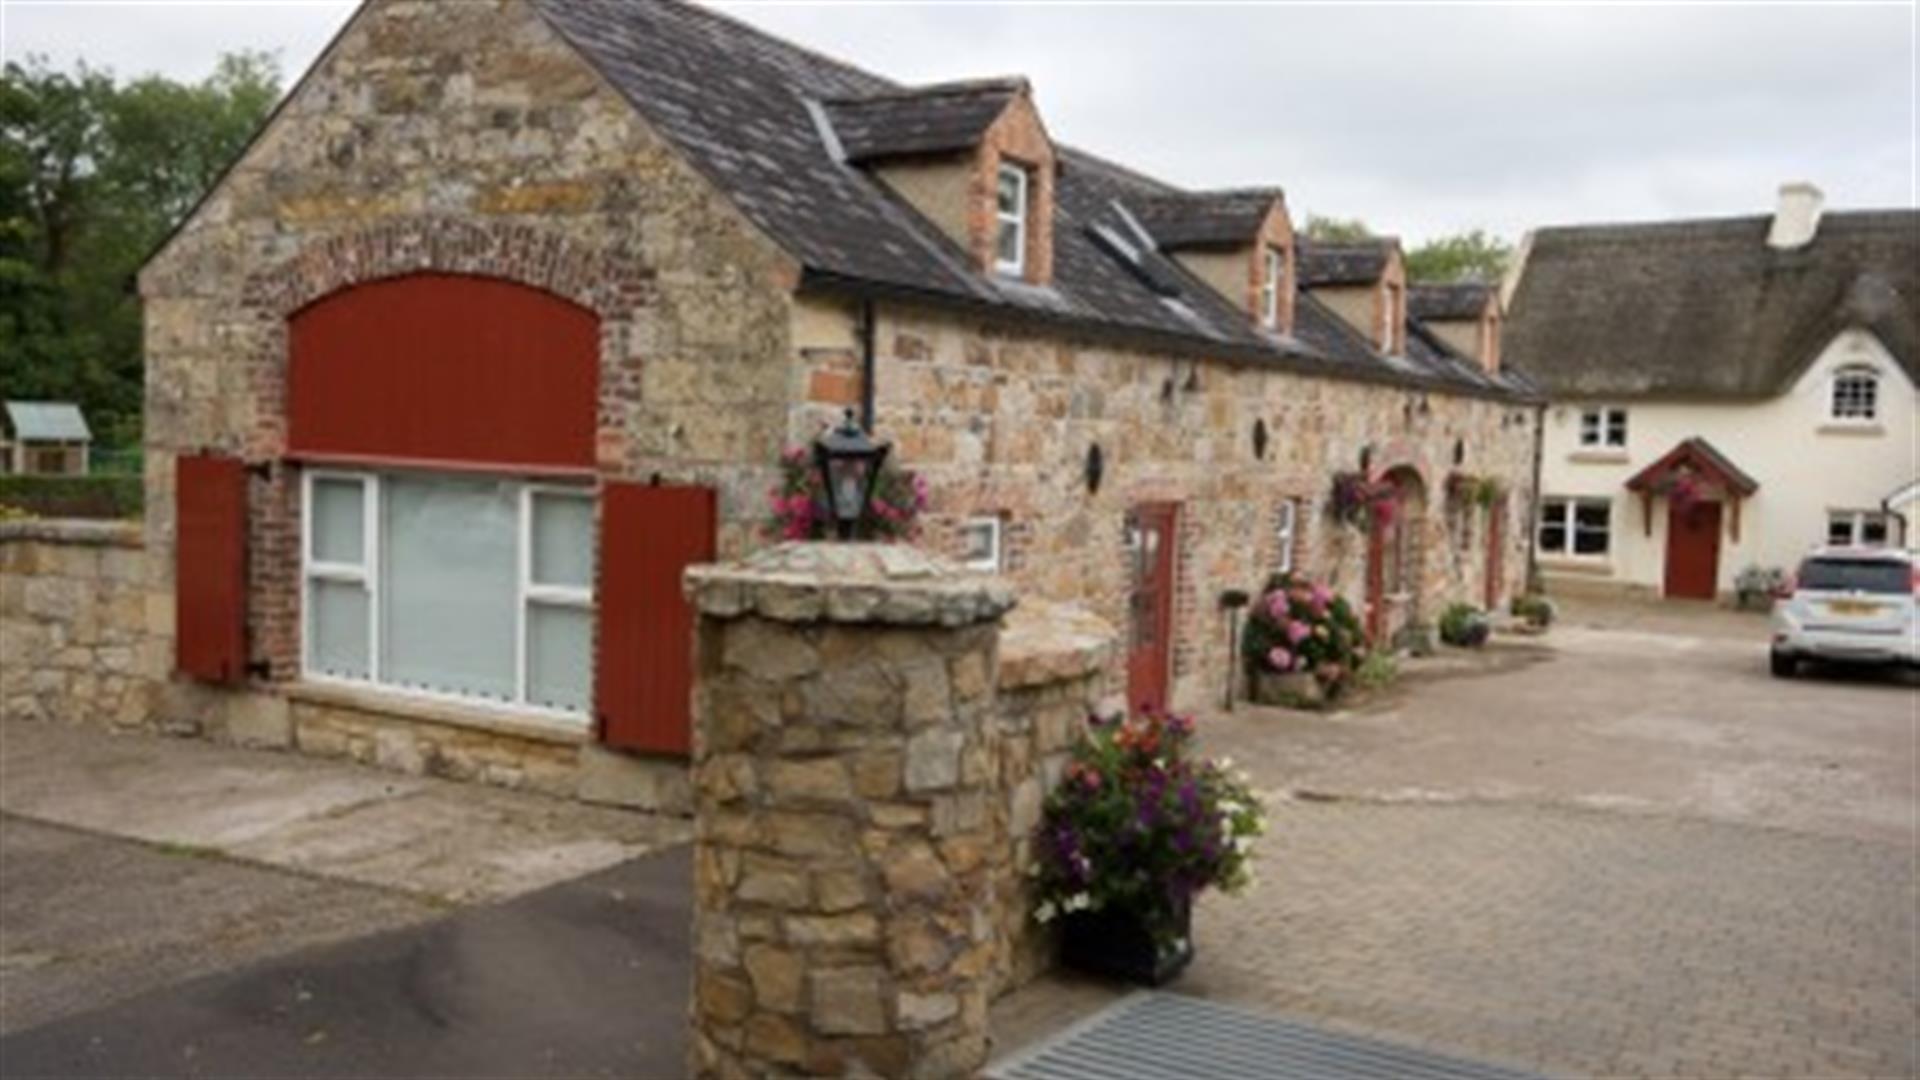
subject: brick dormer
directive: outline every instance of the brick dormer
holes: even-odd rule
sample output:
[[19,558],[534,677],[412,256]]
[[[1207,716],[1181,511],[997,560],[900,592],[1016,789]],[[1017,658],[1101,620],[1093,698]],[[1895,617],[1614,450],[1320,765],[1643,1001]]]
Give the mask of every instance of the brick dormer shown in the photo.
[[1405,264],[1397,238],[1377,238],[1350,243],[1301,245],[1300,281],[1383,354],[1403,356],[1406,351],[1408,306]]
[[1409,313],[1454,350],[1473,359],[1490,375],[1500,371],[1500,341],[1503,319],[1498,289],[1475,281],[1443,284],[1414,284],[1408,291]]
[[1058,158],[1035,106],[1027,80],[1014,78],[940,84],[823,102],[823,116],[844,160],[865,169],[962,248],[981,274],[1043,287],[1052,281],[1054,200]]
[[1290,335],[1293,327],[1297,276],[1295,236],[1283,193],[1277,187],[1184,193],[1129,201],[1128,206],[1163,251],[1245,311],[1259,326],[1276,334]]

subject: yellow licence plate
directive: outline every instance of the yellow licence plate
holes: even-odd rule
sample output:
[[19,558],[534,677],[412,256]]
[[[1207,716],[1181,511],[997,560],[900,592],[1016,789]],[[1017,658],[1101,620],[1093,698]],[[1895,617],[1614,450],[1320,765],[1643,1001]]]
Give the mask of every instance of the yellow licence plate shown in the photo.
[[1835,600],[1828,602],[1827,606],[1830,612],[1837,615],[1872,615],[1880,609],[1878,604],[1870,602],[1847,600]]

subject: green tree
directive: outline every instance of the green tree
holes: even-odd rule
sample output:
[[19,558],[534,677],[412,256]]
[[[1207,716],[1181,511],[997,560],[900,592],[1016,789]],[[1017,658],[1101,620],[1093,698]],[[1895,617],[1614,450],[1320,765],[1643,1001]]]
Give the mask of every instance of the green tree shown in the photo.
[[223,57],[211,77],[190,85],[152,76],[125,84],[82,63],[71,73],[54,70],[39,56],[6,64],[0,86],[0,396],[77,400],[103,443],[120,446],[138,440],[142,390],[140,313],[132,282],[140,265],[239,153],[279,96],[279,66],[268,54],[246,53]]
[[1406,255],[1406,269],[1409,280],[1424,282],[1455,282],[1466,281],[1497,282],[1504,273],[1512,254],[1512,247],[1507,242],[1480,229],[1475,229],[1468,232],[1429,240]]
[[1371,239],[1376,236],[1361,219],[1341,219],[1309,213],[1302,231],[1309,240],[1327,244],[1352,243]]

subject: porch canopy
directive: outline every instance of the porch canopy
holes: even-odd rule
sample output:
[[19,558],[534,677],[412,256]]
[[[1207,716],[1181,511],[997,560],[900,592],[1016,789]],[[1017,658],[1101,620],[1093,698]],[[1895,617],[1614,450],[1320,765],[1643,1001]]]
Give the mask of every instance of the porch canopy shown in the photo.
[[1626,481],[1627,489],[1641,494],[1646,534],[1651,535],[1653,499],[1660,494],[1686,501],[1723,500],[1728,503],[1730,537],[1737,542],[1740,534],[1740,503],[1756,491],[1760,485],[1702,437],[1692,437],[1681,442],[1666,454]]

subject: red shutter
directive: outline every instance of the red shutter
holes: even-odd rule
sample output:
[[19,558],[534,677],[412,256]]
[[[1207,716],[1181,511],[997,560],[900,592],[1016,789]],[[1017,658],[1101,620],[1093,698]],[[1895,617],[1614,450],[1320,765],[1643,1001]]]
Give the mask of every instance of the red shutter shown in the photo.
[[682,571],[688,566],[715,558],[716,501],[711,489],[608,483],[603,487],[600,522],[597,657],[595,699],[602,741],[610,747],[684,755],[691,750],[694,614],[682,594]]
[[176,669],[183,675],[213,683],[238,683],[244,679],[246,668],[246,588],[247,478],[244,464],[233,456],[184,455],[177,459],[176,492]]

